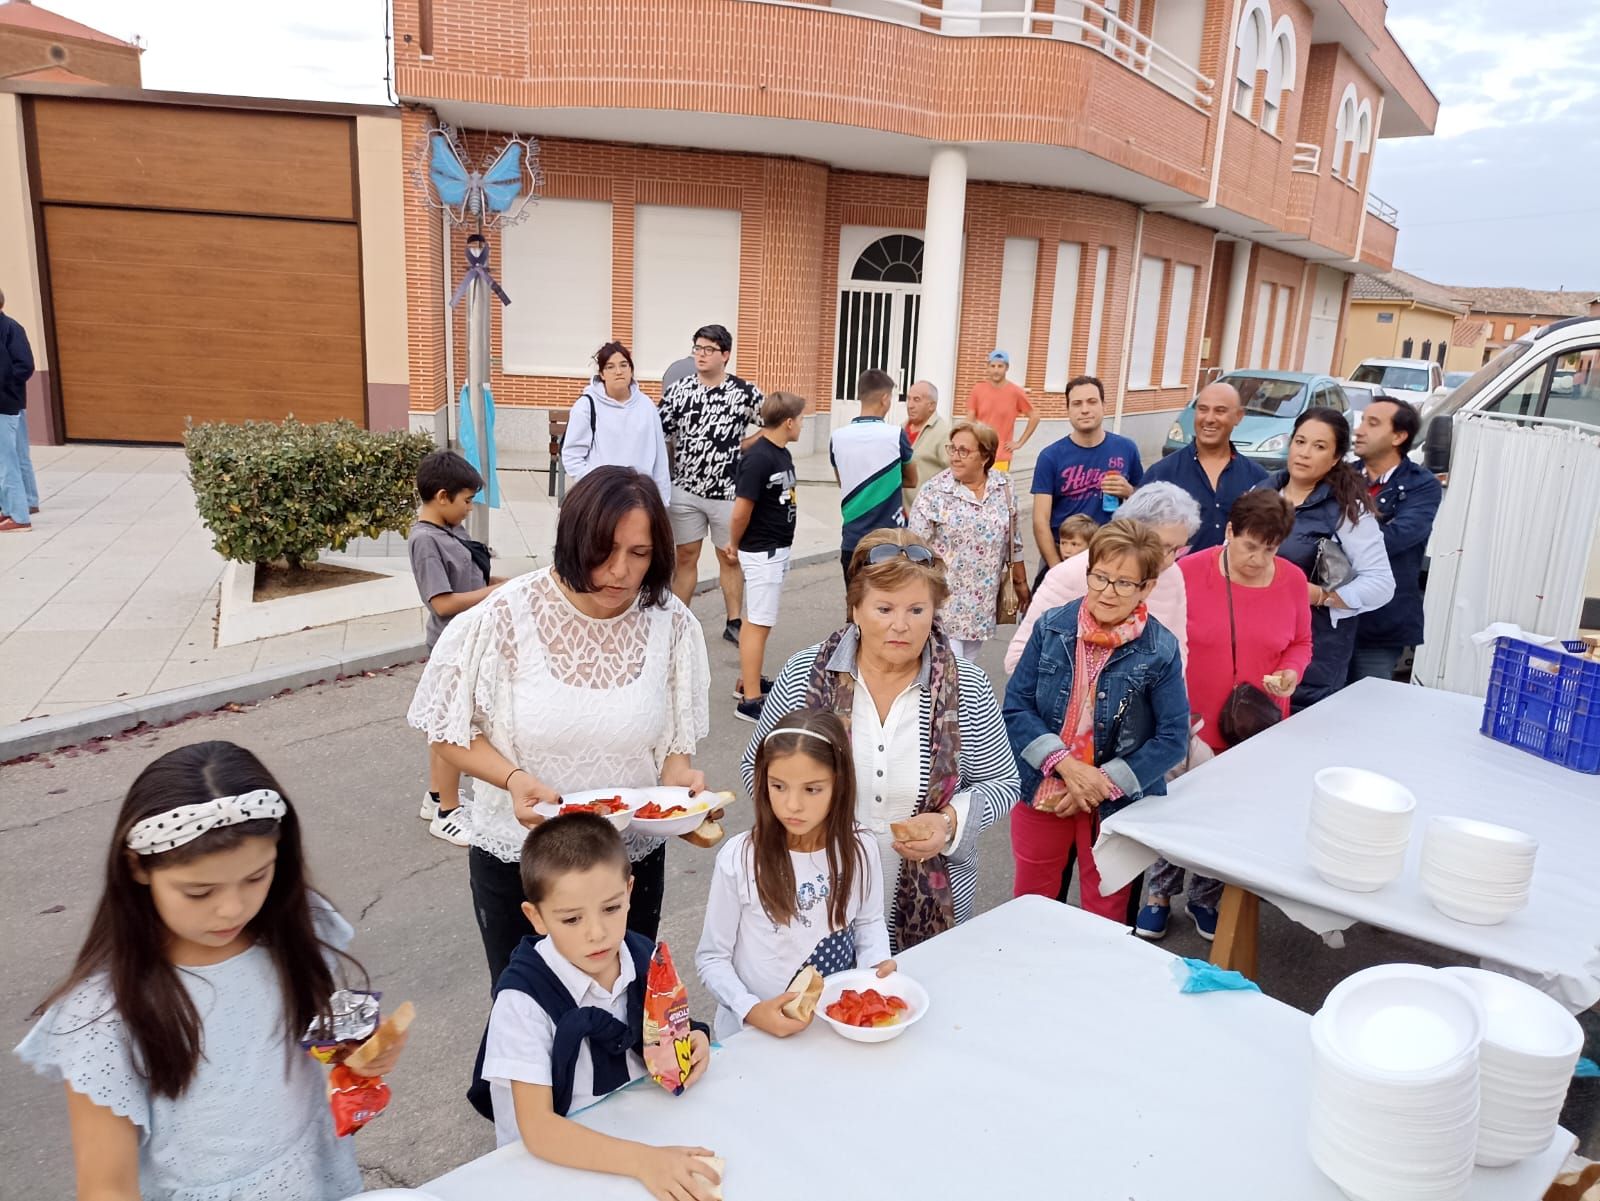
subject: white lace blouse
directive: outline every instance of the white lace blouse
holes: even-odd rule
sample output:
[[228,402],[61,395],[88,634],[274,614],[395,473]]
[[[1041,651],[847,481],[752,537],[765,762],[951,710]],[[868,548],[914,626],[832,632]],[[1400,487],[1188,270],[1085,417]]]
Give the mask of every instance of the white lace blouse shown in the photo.
[[[590,618],[573,606],[546,567],[511,581],[445,629],[421,677],[407,719],[431,741],[467,746],[481,732],[500,753],[560,793],[597,788],[654,786],[668,754],[692,754],[709,731],[707,654],[699,622],[675,596],[660,608],[635,605],[615,619]],[[517,861],[527,830],[515,820],[509,792],[475,779],[467,811],[471,844],[508,863]],[[628,829],[623,834],[635,861],[663,844]]]

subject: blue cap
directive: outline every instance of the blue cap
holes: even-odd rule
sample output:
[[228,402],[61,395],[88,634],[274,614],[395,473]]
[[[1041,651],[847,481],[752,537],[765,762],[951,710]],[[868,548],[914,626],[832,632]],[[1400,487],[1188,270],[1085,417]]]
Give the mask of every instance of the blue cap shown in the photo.
[[1008,366],[1010,365],[1010,356],[1006,351],[996,348],[988,357],[988,361],[992,362],[998,359]]

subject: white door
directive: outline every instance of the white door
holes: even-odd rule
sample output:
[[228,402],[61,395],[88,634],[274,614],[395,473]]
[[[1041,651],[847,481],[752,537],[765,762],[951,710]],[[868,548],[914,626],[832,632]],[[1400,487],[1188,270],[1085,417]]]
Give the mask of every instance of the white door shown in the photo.
[[841,259],[831,426],[836,429],[860,414],[855,390],[860,373],[870,368],[886,371],[896,381],[896,397],[903,398],[911,383],[916,360],[923,242],[913,233],[847,227],[841,231]]
[[1331,373],[1345,279],[1345,275],[1335,269],[1319,266],[1317,269],[1302,370],[1315,373]]

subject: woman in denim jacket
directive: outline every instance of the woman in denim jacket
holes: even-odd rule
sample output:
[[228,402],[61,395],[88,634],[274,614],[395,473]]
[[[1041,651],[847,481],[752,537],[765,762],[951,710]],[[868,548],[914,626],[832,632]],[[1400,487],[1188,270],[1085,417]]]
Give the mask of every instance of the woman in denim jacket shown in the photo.
[[1024,801],[1011,814],[1011,832],[1015,864],[1014,895],[1064,895],[1063,875],[1074,854],[1082,866],[1081,901],[1087,911],[1126,922],[1131,885],[1103,897],[1092,851],[1101,818],[1146,795],[1164,795],[1166,772],[1183,760],[1189,739],[1189,705],[1177,639],[1147,612],[1145,602],[1165,561],[1165,548],[1152,529],[1133,523],[1115,520],[1096,533],[1090,545],[1087,597],[1047,612],[1036,624],[1006,690],[1003,713],[1011,747],[1018,760]]

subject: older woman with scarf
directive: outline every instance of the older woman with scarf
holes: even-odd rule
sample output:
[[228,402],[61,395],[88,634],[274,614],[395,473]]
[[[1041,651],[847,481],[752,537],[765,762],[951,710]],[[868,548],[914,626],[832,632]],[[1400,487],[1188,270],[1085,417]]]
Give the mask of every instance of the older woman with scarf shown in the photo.
[[977,846],[980,833],[1009,811],[1018,798],[1018,776],[995,695],[984,671],[955,655],[934,617],[947,592],[942,563],[920,539],[905,530],[883,529],[864,536],[853,554],[846,598],[850,622],[821,643],[793,655],[770,691],[742,764],[746,787],[752,787],[756,748],[783,716],[802,707],[823,708],[839,715],[850,733],[857,781],[857,820],[877,839],[883,859],[891,941],[898,952],[916,944],[970,917],[977,881]]
[[1148,614],[1146,603],[1168,554],[1155,530],[1134,523],[1114,522],[1098,530],[1088,550],[1087,596],[1047,612],[1035,625],[1005,693],[1004,716],[1010,743],[1020,763],[1023,803],[1012,814],[1011,834],[1016,868],[1014,894],[1057,897],[1065,867],[1074,852],[1081,866],[1081,904],[1087,911],[1126,922],[1131,886],[1103,896],[1092,850],[1101,818],[1145,796],[1166,793],[1165,774],[1183,760],[1189,739],[1189,706],[1177,638]]

